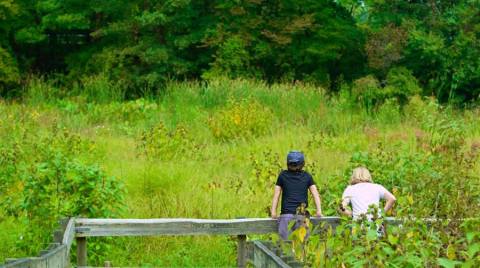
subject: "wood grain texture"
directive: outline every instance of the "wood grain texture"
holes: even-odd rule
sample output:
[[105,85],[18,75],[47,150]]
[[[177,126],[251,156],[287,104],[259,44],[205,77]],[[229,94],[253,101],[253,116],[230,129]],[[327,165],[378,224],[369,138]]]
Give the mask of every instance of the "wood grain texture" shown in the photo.
[[83,267],[87,266],[87,259],[88,261],[87,252],[87,238],[85,237],[78,237],[76,238],[77,246],[77,263],[78,267]]
[[66,226],[61,243],[67,247],[67,251],[69,254],[71,247],[71,246],[75,237],[75,220],[74,218],[70,218]]
[[247,243],[246,239],[246,235],[238,235],[237,238],[237,267],[243,268],[246,267],[247,259],[247,247],[246,243]]
[[255,234],[266,234],[275,232],[277,228],[277,224],[274,219],[246,219],[224,220],[185,219],[76,219],[76,237],[101,236],[143,236],[166,235],[232,235]]
[[262,267],[283,268],[290,268],[291,266],[286,263],[266,246],[261,243],[263,242],[259,241],[253,241],[253,246],[254,244],[253,251],[254,249],[253,256],[253,263],[255,267]]
[[26,268],[64,268],[69,265],[69,261],[66,257],[67,253],[67,247],[64,245],[62,245],[57,247],[50,250],[39,257],[32,257],[19,259],[11,262],[6,263],[3,267],[8,268],[15,268],[19,267]]
[[[165,218],[163,219],[75,219],[75,229],[77,237],[127,236],[139,236],[186,235],[232,235],[267,234],[277,232],[277,221],[269,218],[228,219],[217,219],[213,220],[209,219],[199,219]],[[312,218],[312,224],[319,225],[336,227],[342,220],[338,217],[323,217],[321,218]],[[386,222],[396,224],[399,223],[394,219],[388,218]]]

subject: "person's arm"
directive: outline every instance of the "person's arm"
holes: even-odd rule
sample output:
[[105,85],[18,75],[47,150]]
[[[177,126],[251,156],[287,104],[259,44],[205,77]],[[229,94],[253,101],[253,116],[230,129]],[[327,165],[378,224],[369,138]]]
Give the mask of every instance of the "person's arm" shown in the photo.
[[317,217],[321,217],[323,216],[322,214],[321,203],[320,196],[317,189],[315,185],[311,185],[309,188],[309,189],[312,194],[316,207],[316,215]]
[[271,217],[275,219],[278,217],[277,214],[277,207],[279,198],[282,191],[282,189],[280,186],[276,185],[275,185],[273,198],[272,200],[271,213]]
[[394,195],[387,190],[384,194],[384,198],[386,201],[385,205],[384,210],[385,213],[389,211],[393,206],[396,201],[396,199]]
[[352,217],[352,212],[348,207],[350,203],[350,198],[347,197],[342,199],[341,208],[341,210],[340,208],[342,214],[348,216],[348,217]]

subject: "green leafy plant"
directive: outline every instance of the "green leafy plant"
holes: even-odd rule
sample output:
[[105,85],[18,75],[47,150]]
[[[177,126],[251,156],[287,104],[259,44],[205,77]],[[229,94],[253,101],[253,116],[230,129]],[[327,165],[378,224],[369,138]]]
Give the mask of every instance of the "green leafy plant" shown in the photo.
[[210,129],[214,137],[220,140],[225,141],[236,139],[247,139],[265,134],[268,130],[268,127],[273,119],[273,116],[270,110],[254,100],[247,100],[239,101],[231,100],[224,109],[222,109],[209,118],[208,123]]
[[[119,180],[106,174],[98,165],[90,163],[85,158],[86,154],[94,154],[94,144],[76,134],[72,133],[54,122],[51,126],[43,131],[28,132],[22,127],[8,129],[13,138],[9,141],[2,141],[5,150],[1,150],[0,159],[1,166],[0,171],[1,197],[0,207],[6,212],[6,216],[12,216],[20,218],[25,224],[20,239],[16,242],[16,246],[27,255],[35,255],[51,238],[51,233],[56,227],[59,219],[69,217],[115,217],[123,210],[124,186]],[[93,242],[94,248],[92,256],[100,257],[105,244]]]
[[352,93],[352,97],[364,107],[368,110],[374,108],[377,103],[381,102],[383,98],[379,81],[373,75],[370,75],[354,80],[351,91]]
[[174,130],[170,131],[167,129],[163,123],[159,123],[159,124],[147,130],[143,131],[137,140],[137,147],[139,151],[139,154],[145,156],[148,160],[157,159],[170,159],[181,156],[186,157],[194,157],[200,148],[201,146],[195,142],[185,127],[181,126],[177,126]]

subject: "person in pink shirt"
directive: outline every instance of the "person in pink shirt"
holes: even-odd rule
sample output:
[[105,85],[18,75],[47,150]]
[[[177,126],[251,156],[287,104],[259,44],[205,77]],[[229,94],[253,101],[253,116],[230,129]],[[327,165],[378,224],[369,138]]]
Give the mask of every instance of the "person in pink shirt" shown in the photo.
[[[385,213],[391,209],[396,200],[395,196],[384,187],[382,185],[373,183],[371,175],[367,168],[363,167],[358,167],[353,170],[349,186],[344,191],[342,197],[342,201],[340,209],[342,214],[358,219],[364,215],[367,219],[371,220],[373,216],[368,210],[373,206],[377,207],[380,215],[380,200],[385,200],[385,204],[383,210]],[[351,210],[349,207],[350,204]]]

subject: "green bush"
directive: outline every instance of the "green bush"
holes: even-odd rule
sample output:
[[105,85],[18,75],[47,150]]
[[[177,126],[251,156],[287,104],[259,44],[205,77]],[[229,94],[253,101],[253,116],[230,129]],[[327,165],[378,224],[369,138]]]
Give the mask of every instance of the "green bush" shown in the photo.
[[260,154],[254,153],[250,154],[250,160],[252,167],[252,174],[246,184],[248,188],[248,192],[250,195],[257,196],[266,193],[270,193],[271,190],[277,179],[279,173],[285,166],[279,161],[280,157],[278,154],[274,153],[270,150],[267,150]]
[[135,100],[124,102],[114,102],[103,104],[87,104],[83,107],[87,108],[81,111],[87,115],[89,121],[93,123],[105,123],[109,122],[132,123],[144,120],[155,116],[157,111],[160,109],[157,103],[141,98]]
[[445,151],[455,152],[462,149],[466,141],[467,131],[467,123],[465,117],[463,118],[449,107],[444,107],[437,103],[436,99],[429,98],[424,101],[419,96],[410,97],[409,103],[404,107],[404,111],[408,119],[417,123],[420,128],[417,132],[417,140],[430,148],[432,152]]
[[103,103],[107,103],[117,101],[121,101],[125,99],[125,88],[118,82],[113,81],[106,75],[102,73],[92,76],[88,76],[84,77],[81,81],[82,86],[82,90],[81,94],[85,96],[89,102]]
[[201,76],[206,79],[210,79],[224,76],[232,78],[245,77],[252,77],[252,71],[255,69],[250,67],[250,55],[246,48],[246,42],[240,36],[232,36],[220,44],[215,56],[215,61],[211,64],[212,68]]
[[163,159],[168,160],[180,156],[186,156],[195,157],[197,152],[198,152],[199,146],[193,139],[188,132],[187,129],[181,126],[177,126],[174,130],[170,131],[167,129],[163,123],[159,123],[159,124],[147,130],[143,131],[137,140],[137,149],[141,155],[145,156],[148,159]]
[[[440,224],[429,225],[421,221],[409,220],[400,226],[387,225],[388,236],[378,237],[377,226],[383,223],[382,219],[372,222],[365,221],[353,222],[345,218],[335,230],[321,231],[318,236],[311,236],[306,253],[306,259],[305,264],[311,267],[477,267],[480,263],[480,246],[479,232],[467,224],[474,225],[479,221],[466,221],[466,225],[459,228],[460,233],[453,231],[447,226]],[[454,238],[455,234],[459,237]],[[294,250],[298,252],[299,248]]]
[[353,82],[352,89],[352,97],[363,106],[368,110],[372,109],[376,104],[383,100],[382,89],[378,80],[372,75],[369,75],[358,79]]
[[378,121],[384,125],[388,125],[397,124],[401,122],[401,115],[400,106],[397,100],[392,98],[388,99],[386,99],[378,108],[377,113],[375,114]]
[[32,114],[32,118],[25,116],[22,126],[10,125],[0,131],[7,131],[11,139],[3,139],[0,143],[0,209],[6,216],[20,218],[25,224],[21,237],[17,244],[18,250],[28,255],[34,255],[51,240],[51,234],[60,218],[76,216],[91,217],[115,217],[121,210],[123,203],[124,189],[122,183],[115,178],[107,175],[99,166],[88,161],[86,156],[95,156],[94,144],[90,141],[61,127],[55,121],[49,128],[41,129],[36,122],[31,122],[36,116]]
[[384,89],[384,94],[385,98],[390,98],[395,97],[402,105],[408,102],[409,97],[422,93],[422,90],[419,85],[417,79],[413,76],[411,71],[403,67],[391,68],[387,75],[386,82],[386,86]]
[[415,95],[410,97],[408,103],[403,106],[403,111],[408,120],[412,122],[418,123],[426,120],[426,117],[429,116],[438,115],[440,107],[436,99],[432,98],[423,98],[419,95]]
[[402,106],[408,102],[409,98],[415,95],[421,94],[422,91],[418,84],[418,82],[409,70],[403,67],[391,68],[387,75],[385,88],[381,86],[379,81],[374,76],[370,75],[360,78],[354,81],[351,90],[353,98],[369,111],[372,109],[377,107],[383,103],[386,99],[396,99]]
[[13,87],[18,85],[20,78],[19,71],[15,60],[8,51],[1,47],[0,48],[0,96],[6,93]]
[[62,94],[60,89],[55,85],[53,80],[42,77],[34,76],[30,76],[27,80],[23,92],[23,97],[24,101],[32,105],[42,105],[54,102],[60,98]]
[[214,137],[220,140],[226,141],[234,139],[246,139],[259,136],[266,133],[273,119],[273,115],[271,111],[254,100],[247,100],[237,101],[233,100],[228,103],[226,107],[215,113],[209,118],[208,123],[210,129]]

